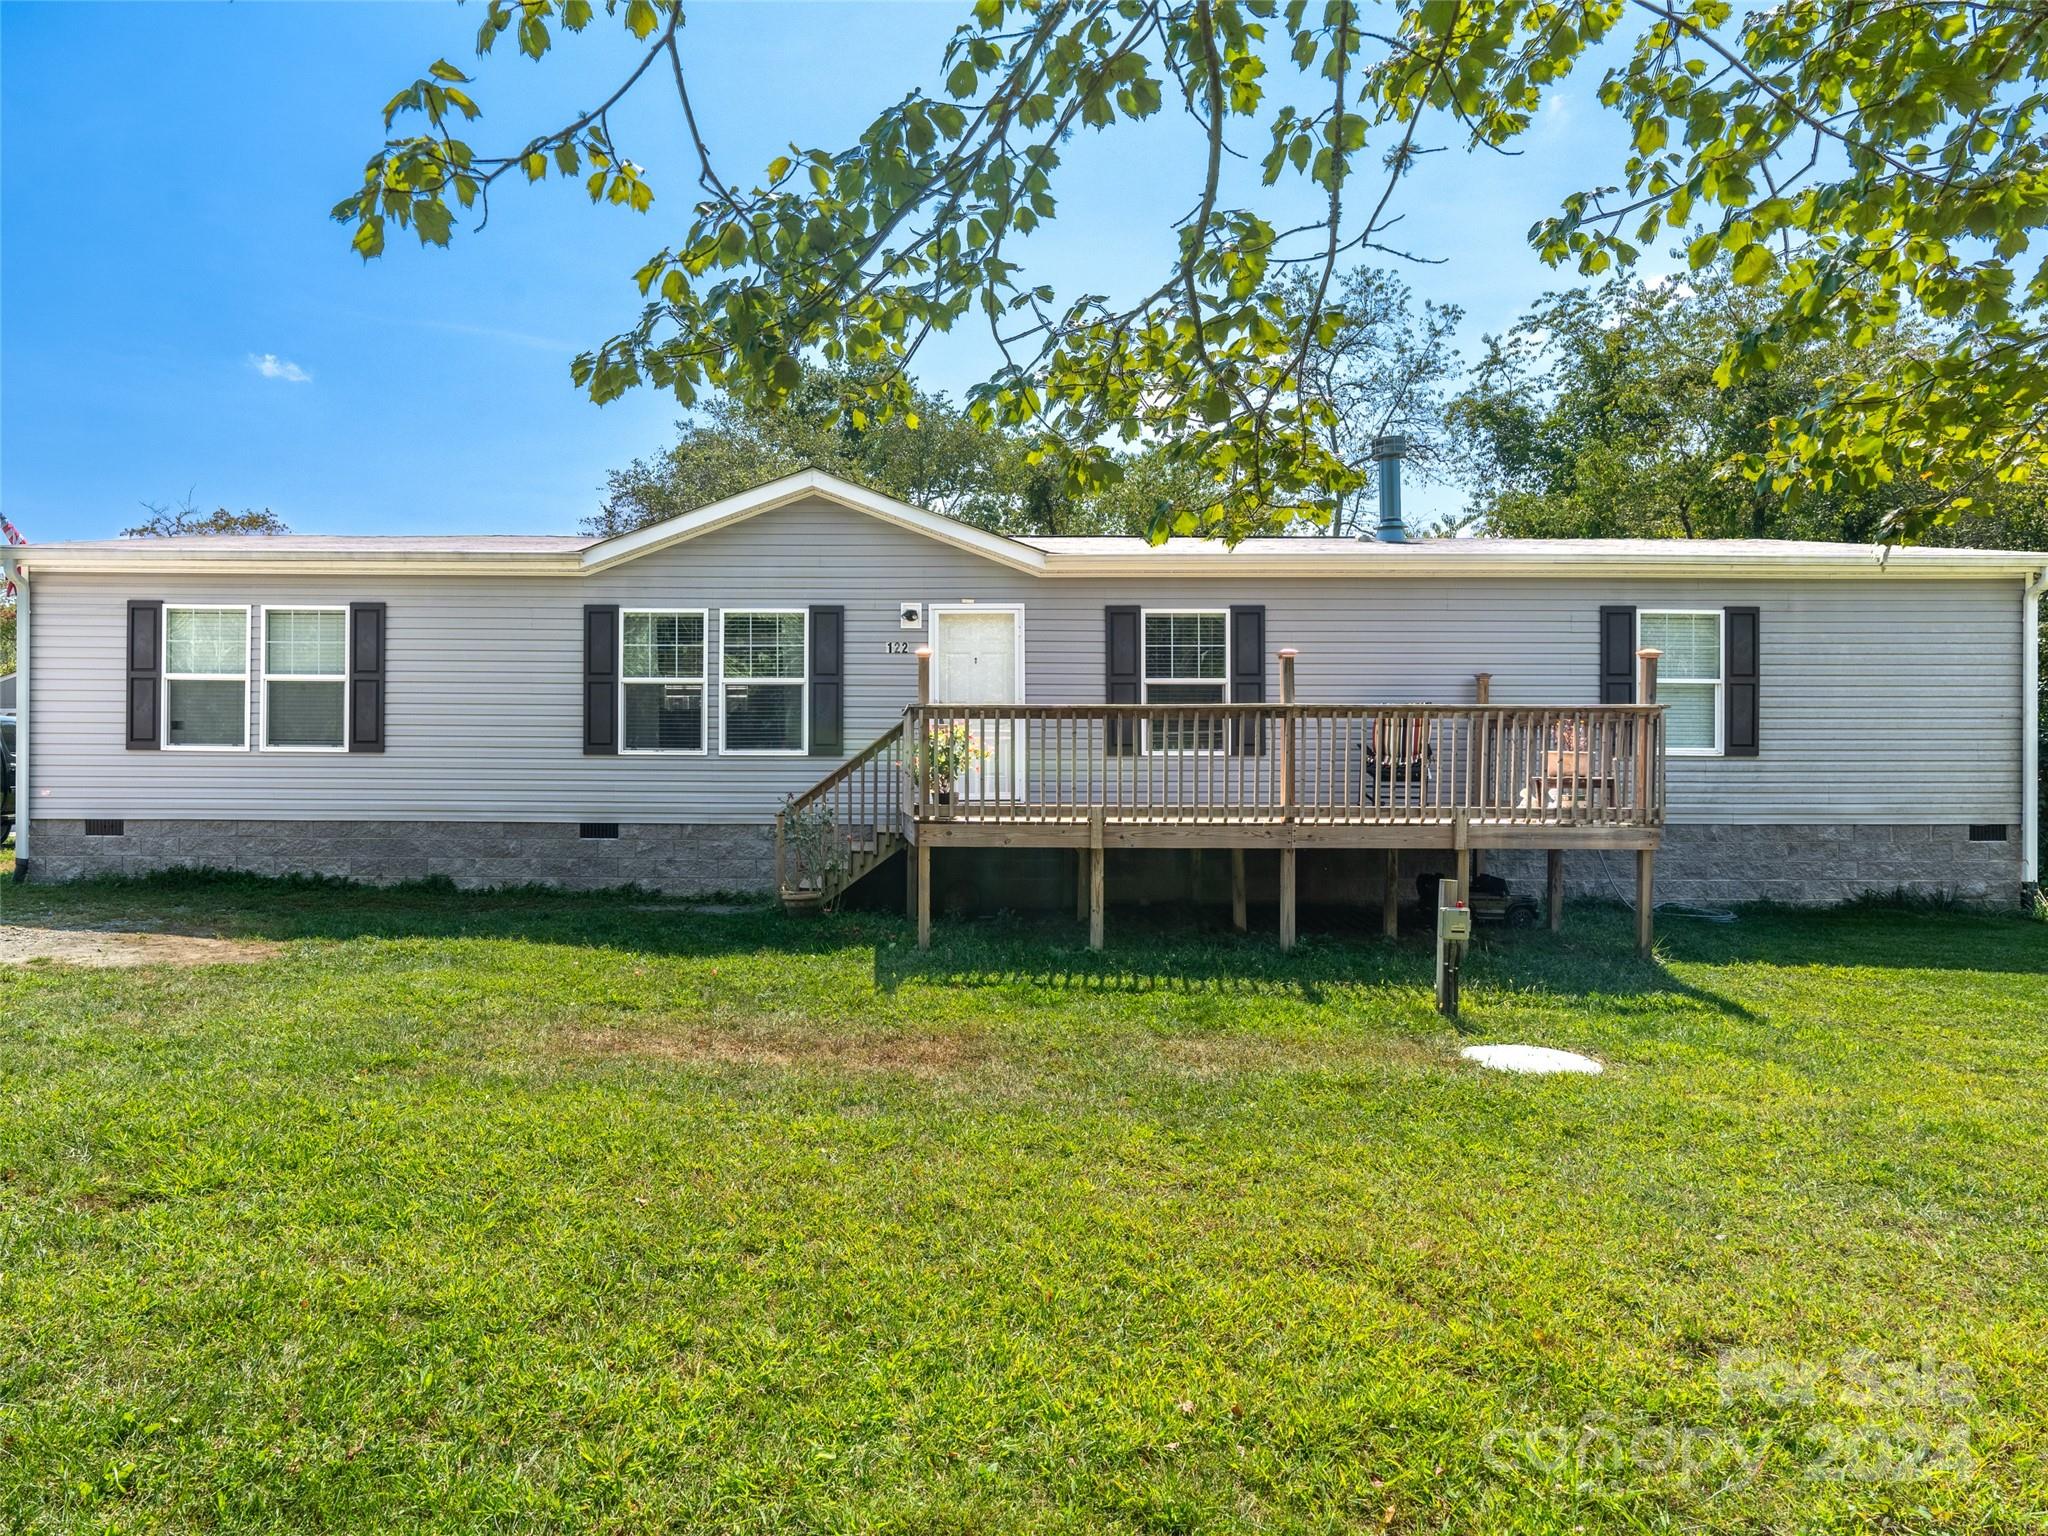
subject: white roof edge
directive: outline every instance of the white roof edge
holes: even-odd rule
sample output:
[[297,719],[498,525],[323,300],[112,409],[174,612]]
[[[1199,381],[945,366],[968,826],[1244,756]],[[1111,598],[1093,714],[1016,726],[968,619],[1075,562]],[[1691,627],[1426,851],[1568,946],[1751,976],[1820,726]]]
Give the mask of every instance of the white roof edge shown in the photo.
[[808,496],[818,496],[876,518],[1034,574],[1046,571],[1050,558],[1041,550],[863,487],[823,471],[805,469],[671,519],[599,542],[583,551],[580,564],[585,572],[599,570],[751,518]]
[[171,550],[156,540],[132,550],[28,545],[15,550],[32,578],[38,573],[109,574],[173,571],[198,574],[264,573],[269,574],[383,574],[406,575],[474,573],[482,572],[574,575],[580,572],[577,552],[537,551],[478,553],[391,550],[357,551],[337,550],[288,552]]
[[1894,549],[1885,561],[1856,546],[1828,552],[1770,549],[1766,540],[1756,550],[1678,552],[1659,547],[1662,541],[1644,541],[1635,549],[1570,551],[1517,549],[1505,544],[1477,553],[1444,554],[1411,544],[1400,557],[1330,550],[1310,555],[1156,550],[1140,554],[1050,551],[1046,574],[1059,577],[1149,575],[1232,577],[1247,575],[1360,579],[1512,575],[1561,578],[1591,573],[1702,576],[1718,572],[1749,575],[1958,578],[2035,575],[2048,566],[2048,553],[1969,550]]

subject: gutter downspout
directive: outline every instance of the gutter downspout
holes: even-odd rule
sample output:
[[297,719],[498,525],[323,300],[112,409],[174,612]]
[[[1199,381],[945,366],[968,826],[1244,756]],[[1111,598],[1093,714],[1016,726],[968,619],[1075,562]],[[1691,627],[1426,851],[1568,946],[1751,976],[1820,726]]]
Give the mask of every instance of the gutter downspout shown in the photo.
[[2048,588],[2048,567],[2024,587],[2021,609],[2022,627],[2022,824],[2022,884],[2034,888],[2040,884],[2040,806],[2041,792],[2040,733],[2040,627],[2042,595]]
[[28,877],[30,845],[31,660],[31,589],[27,572],[12,552],[0,553],[0,573],[17,588],[15,817],[14,821],[15,857],[14,882],[22,884]]

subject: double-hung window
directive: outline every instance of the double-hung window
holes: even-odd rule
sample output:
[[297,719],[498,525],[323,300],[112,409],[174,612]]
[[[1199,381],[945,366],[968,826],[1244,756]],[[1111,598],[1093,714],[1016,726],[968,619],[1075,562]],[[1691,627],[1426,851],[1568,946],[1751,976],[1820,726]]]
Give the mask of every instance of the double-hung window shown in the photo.
[[[1226,702],[1228,615],[1220,611],[1147,611],[1143,617],[1143,685],[1146,704],[1218,704]],[[1219,714],[1183,715],[1164,713],[1148,717],[1148,750],[1158,752],[1222,750],[1225,727]]]
[[302,751],[346,751],[347,673],[346,640],[347,610],[342,607],[280,607],[263,609],[263,746],[265,750]]
[[1675,755],[1718,755],[1722,753],[1724,667],[1723,614],[1719,609],[1702,611],[1639,611],[1637,647],[1659,650],[1657,702],[1666,706],[1667,751]]
[[247,747],[250,710],[248,694],[250,612],[248,606],[165,606],[164,616],[163,746],[168,749],[239,750]]
[[706,615],[701,611],[627,611],[621,613],[623,750],[627,752],[702,753],[705,749],[705,695]]
[[721,614],[721,679],[722,751],[737,754],[801,754],[807,751],[807,688],[808,614],[806,609],[729,610]]

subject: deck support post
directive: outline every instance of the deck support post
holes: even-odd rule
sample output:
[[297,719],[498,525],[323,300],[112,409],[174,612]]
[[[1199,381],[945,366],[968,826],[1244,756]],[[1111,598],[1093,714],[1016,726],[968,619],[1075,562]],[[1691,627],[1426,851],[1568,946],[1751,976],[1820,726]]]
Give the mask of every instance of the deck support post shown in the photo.
[[1289,823],[1289,841],[1279,850],[1279,943],[1283,953],[1295,947],[1297,932],[1297,851],[1291,840],[1295,803],[1295,742],[1296,664],[1298,651],[1291,646],[1278,651],[1281,703],[1288,708],[1280,721],[1278,745],[1280,752],[1279,791],[1283,819]]
[[1090,845],[1087,851],[1089,948],[1100,951],[1104,946],[1105,857],[1103,839],[1103,816],[1099,810],[1090,816]]
[[1247,902],[1247,884],[1245,852],[1242,848],[1232,848],[1230,852],[1230,861],[1232,920],[1234,930],[1240,933],[1246,932],[1248,927]]
[[919,908],[919,857],[920,849],[916,844],[905,848],[904,888],[905,892],[905,918],[916,919]]
[[[1483,776],[1491,768],[1486,759],[1488,751],[1485,741],[1486,733],[1482,724],[1475,719],[1471,728],[1472,733],[1468,751],[1475,756],[1479,773]],[[1490,696],[1492,673],[1479,671],[1475,676],[1475,705],[1490,706]],[[1475,877],[1484,871],[1484,851],[1474,849],[1471,864],[1471,874]],[[1463,887],[1469,900],[1470,888],[1468,883]]]
[[921,951],[930,949],[932,928],[931,893],[931,846],[920,840],[915,849],[914,885],[917,929],[917,946]]
[[1651,955],[1654,941],[1654,850],[1644,848],[1637,852],[1637,894],[1636,905],[1637,949],[1643,956]]
[[1561,931],[1564,899],[1563,852],[1557,848],[1547,852],[1547,898],[1546,907],[1549,930],[1554,933]]
[[1460,809],[1453,815],[1453,839],[1455,854],[1455,879],[1460,897],[1469,902],[1474,864],[1474,850],[1470,847],[1468,813]]
[[1384,878],[1382,897],[1382,935],[1389,940],[1397,939],[1399,934],[1399,851],[1393,847],[1385,849]]

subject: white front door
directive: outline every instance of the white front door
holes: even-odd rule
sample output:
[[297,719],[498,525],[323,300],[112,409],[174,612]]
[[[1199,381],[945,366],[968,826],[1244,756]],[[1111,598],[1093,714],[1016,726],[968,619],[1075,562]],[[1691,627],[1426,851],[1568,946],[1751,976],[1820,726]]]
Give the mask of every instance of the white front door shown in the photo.
[[[932,702],[939,704],[974,705],[1019,704],[1023,702],[1023,608],[973,605],[932,605],[929,609],[932,648]],[[969,800],[1022,799],[1023,729],[1019,723],[991,720],[971,725],[979,752],[959,789]]]

